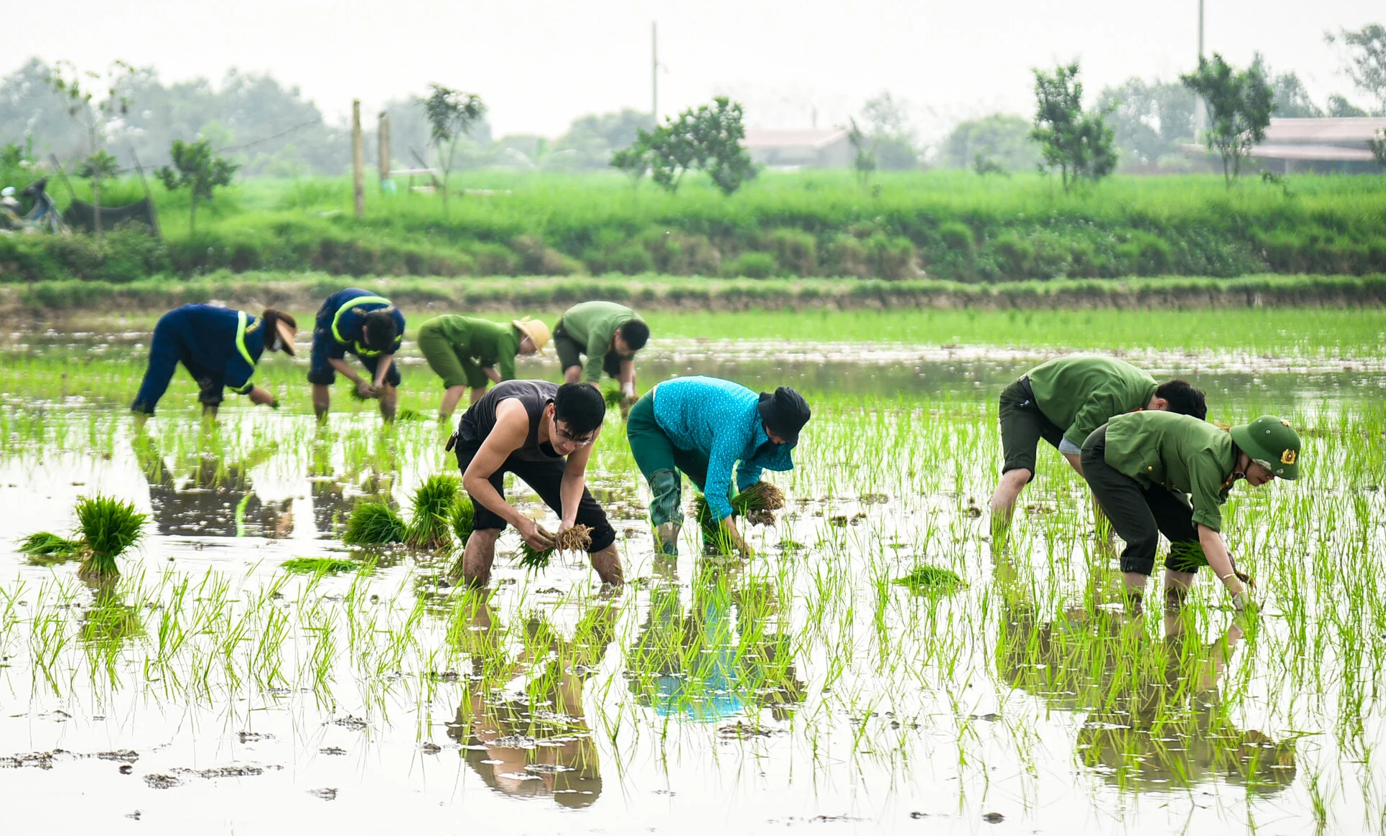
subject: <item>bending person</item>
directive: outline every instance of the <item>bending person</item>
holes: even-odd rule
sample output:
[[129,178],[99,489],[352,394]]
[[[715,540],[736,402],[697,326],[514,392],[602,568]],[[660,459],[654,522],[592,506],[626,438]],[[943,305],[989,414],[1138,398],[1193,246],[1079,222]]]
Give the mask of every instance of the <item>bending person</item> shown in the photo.
[[632,309],[612,302],[594,301],[572,306],[557,322],[554,329],[554,343],[564,374],[565,382],[585,382],[597,387],[603,372],[618,381],[622,394],[628,398],[634,398],[636,374],[633,356],[646,345],[649,337],[649,327]]
[[1165,562],[1165,587],[1169,604],[1179,604],[1201,566],[1210,566],[1232,597],[1233,606],[1242,610],[1247,599],[1246,575],[1238,572],[1221,534],[1221,506],[1234,482],[1244,479],[1252,486],[1261,486],[1277,478],[1297,479],[1300,439],[1288,421],[1268,415],[1226,431],[1196,418],[1164,412],[1141,412],[1116,417],[1095,432],[1083,443],[1082,454],[1083,475],[1126,547],[1120,559],[1129,601],[1138,605],[1152,570],[1161,533],[1171,542]]
[[466,411],[447,448],[455,447],[464,487],[475,505],[474,528],[466,543],[461,562],[462,574],[469,586],[483,586],[489,581],[497,539],[508,524],[513,525],[532,548],[542,551],[553,547],[552,535],[504,499],[504,474],[512,473],[534,490],[546,505],[561,517],[558,534],[580,523],[591,528],[590,561],[604,583],[618,585],[623,582],[621,561],[615,546],[615,530],[585,484],[585,473],[595,440],[599,437],[606,409],[602,394],[582,384],[559,385],[543,381],[508,381],[496,385]]
[[634,458],[653,494],[650,510],[657,554],[677,555],[677,537],[683,518],[680,472],[688,476],[705,495],[710,515],[741,554],[753,552],[735,525],[730,499],[732,468],[737,465],[737,490],[745,490],[759,481],[763,470],[788,471],[793,468],[792,451],[812,412],[803,398],[789,386],[758,395],[737,383],[709,377],[688,377],[665,381],[639,399],[631,410],[626,430]]
[[147,369],[132,408],[140,422],[152,414],[167,389],[180,362],[198,384],[204,416],[214,417],[223,399],[223,390],[228,387],[235,393],[247,395],[253,404],[278,407],[276,399],[266,390],[251,384],[256,365],[266,350],[280,350],[292,356],[297,328],[296,321],[291,315],[267,308],[260,317],[218,306],[194,304],[182,306],[163,315],[156,324],[151,342]]
[[1038,442],[1043,439],[1057,449],[1081,476],[1080,449],[1090,433],[1114,417],[1137,410],[1168,411],[1204,419],[1207,411],[1204,393],[1180,378],[1158,385],[1151,375],[1121,360],[1099,356],[1077,355],[1053,359],[1030,370],[1002,391],[999,403],[999,419],[1004,457],[1003,474],[991,500],[993,536],[1002,536],[1010,524],[1017,497],[1035,475]]
[[[401,311],[388,300],[361,289],[349,288],[329,296],[317,313],[311,352],[311,363],[308,378],[311,385],[314,410],[319,421],[324,420],[330,408],[330,388],[338,371],[352,381],[361,398],[379,398],[381,415],[388,421],[394,418],[397,406],[397,387],[401,381],[400,370],[392,360],[400,348],[405,328],[405,319]],[[346,353],[354,355],[373,377],[370,381],[362,379],[345,360]]]
[[458,315],[442,315],[426,321],[419,330],[417,342],[428,365],[442,380],[446,390],[439,409],[439,418],[446,419],[453,413],[464,392],[470,389],[469,404],[475,403],[485,393],[488,382],[498,383],[515,378],[515,356],[541,354],[550,337],[549,329],[543,322],[527,318],[513,320],[509,326],[488,320]]

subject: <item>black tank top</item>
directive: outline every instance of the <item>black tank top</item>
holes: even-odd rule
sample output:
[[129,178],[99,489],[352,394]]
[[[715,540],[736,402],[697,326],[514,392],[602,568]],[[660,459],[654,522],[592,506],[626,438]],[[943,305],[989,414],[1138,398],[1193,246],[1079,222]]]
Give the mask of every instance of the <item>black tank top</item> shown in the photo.
[[541,461],[559,458],[550,444],[540,444],[538,440],[540,424],[545,407],[554,401],[558,388],[557,384],[544,381],[524,380],[510,380],[495,385],[463,414],[458,433],[462,441],[481,443],[496,426],[496,410],[501,402],[508,399],[517,399],[524,405],[529,421],[529,428],[524,444],[510,455],[523,460]]

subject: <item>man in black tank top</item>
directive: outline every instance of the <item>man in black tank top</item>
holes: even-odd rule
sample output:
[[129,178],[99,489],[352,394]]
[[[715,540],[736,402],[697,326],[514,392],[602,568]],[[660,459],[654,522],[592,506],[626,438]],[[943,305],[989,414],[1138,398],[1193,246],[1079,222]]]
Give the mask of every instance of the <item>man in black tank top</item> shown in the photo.
[[496,385],[468,409],[448,446],[455,446],[464,486],[475,506],[474,528],[466,544],[462,560],[463,577],[470,586],[483,586],[489,581],[497,539],[507,524],[514,525],[529,545],[538,550],[551,549],[554,537],[504,499],[504,473],[513,473],[531,487],[561,519],[559,533],[580,523],[591,528],[590,560],[604,584],[623,584],[622,566],[615,545],[615,532],[604,512],[585,485],[585,471],[605,415],[605,399],[596,388],[580,383],[559,385],[543,381],[511,380]]

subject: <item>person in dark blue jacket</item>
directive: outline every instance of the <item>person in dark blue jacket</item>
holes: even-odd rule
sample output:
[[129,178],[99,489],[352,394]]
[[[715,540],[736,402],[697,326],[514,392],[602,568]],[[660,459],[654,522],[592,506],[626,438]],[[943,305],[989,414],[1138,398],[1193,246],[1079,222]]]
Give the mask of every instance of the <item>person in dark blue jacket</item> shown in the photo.
[[293,356],[297,324],[291,315],[269,308],[259,317],[224,307],[192,303],[164,314],[156,324],[150,346],[148,367],[132,408],[141,420],[153,414],[157,404],[167,390],[177,366],[180,362],[198,383],[204,415],[215,416],[227,387],[238,394],[248,395],[252,403],[277,406],[275,398],[266,390],[250,383],[257,363],[266,350],[281,350]]
[[[329,296],[317,314],[312,345],[309,376],[315,413],[320,421],[324,420],[330,408],[330,388],[338,371],[352,381],[361,397],[379,399],[381,415],[388,421],[394,418],[397,405],[397,387],[401,381],[400,371],[393,358],[400,348],[405,328],[405,319],[401,311],[388,300],[363,289],[349,288]],[[344,360],[347,353],[355,355],[373,377],[369,381],[359,377]]]

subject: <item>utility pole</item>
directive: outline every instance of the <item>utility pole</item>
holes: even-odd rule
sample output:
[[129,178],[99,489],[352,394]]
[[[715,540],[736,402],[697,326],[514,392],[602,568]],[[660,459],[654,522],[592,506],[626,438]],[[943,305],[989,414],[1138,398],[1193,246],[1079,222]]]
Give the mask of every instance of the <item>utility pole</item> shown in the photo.
[[361,104],[359,100],[353,100],[352,115],[353,184],[354,188],[354,205],[356,218],[364,218],[364,153],[361,120]]
[[[1206,130],[1207,120],[1206,104],[1202,96],[1196,96],[1194,120],[1194,139],[1196,143],[1201,141]],[[1204,0],[1198,0],[1198,34],[1197,38],[1199,63],[1202,63],[1204,56]]]
[[652,73],[651,79],[652,83],[652,116],[657,126],[659,120],[658,101],[658,74],[659,64],[657,54],[657,22],[652,21],[651,29]]

